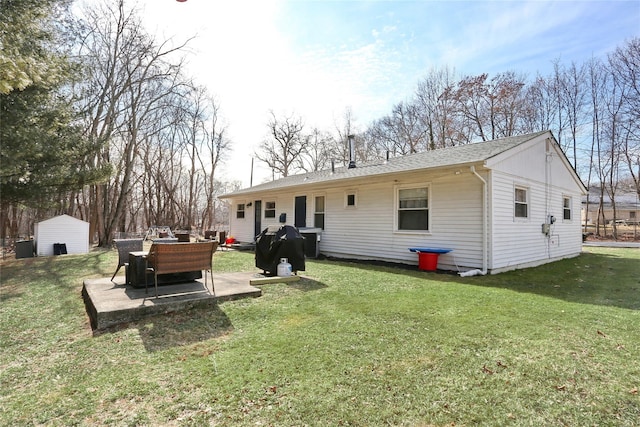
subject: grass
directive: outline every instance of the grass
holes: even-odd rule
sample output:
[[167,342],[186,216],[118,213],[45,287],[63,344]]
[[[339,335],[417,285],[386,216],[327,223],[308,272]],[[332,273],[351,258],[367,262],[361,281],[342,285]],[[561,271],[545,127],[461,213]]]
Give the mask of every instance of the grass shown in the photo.
[[[0,348],[0,425],[279,425],[401,425],[412,426],[475,425],[638,425],[640,410],[640,250],[591,248],[579,257],[536,268],[483,277],[461,278],[457,276],[343,262],[307,260],[307,279],[295,283],[266,285],[261,298],[224,302],[213,310],[201,309],[155,317],[93,336],[80,294],[83,278],[110,276],[117,262],[115,251],[96,251],[86,255],[3,261]],[[215,254],[217,271],[252,270],[252,254],[229,251]]]

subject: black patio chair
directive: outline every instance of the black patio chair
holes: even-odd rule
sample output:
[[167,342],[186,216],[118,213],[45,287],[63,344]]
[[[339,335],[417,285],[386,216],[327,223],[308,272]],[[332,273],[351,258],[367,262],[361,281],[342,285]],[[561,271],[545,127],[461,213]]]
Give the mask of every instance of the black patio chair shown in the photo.
[[119,270],[123,266],[128,266],[130,252],[139,251],[143,251],[143,239],[114,239],[115,245],[118,251],[118,265],[111,279],[112,283],[115,276]]
[[226,239],[226,231],[219,231],[218,233],[218,237],[219,247],[222,249],[227,248]]

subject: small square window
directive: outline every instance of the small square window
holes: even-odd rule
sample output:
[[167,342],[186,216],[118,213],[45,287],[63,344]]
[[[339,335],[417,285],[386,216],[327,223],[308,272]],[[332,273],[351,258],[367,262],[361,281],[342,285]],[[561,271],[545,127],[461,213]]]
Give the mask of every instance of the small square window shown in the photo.
[[349,193],[351,194],[347,194],[347,198],[346,203],[347,206],[356,206],[356,194],[354,193]]

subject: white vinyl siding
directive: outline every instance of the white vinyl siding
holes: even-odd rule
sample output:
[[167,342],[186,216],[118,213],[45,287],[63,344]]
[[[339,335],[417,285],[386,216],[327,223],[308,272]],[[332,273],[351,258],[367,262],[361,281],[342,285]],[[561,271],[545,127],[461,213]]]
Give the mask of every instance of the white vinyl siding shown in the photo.
[[60,215],[35,224],[35,240],[36,254],[39,256],[49,256],[54,254],[54,243],[65,243],[68,254],[83,254],[89,252],[89,223],[67,215]]
[[[398,187],[420,187],[424,181],[416,181],[416,176],[424,178],[424,174],[410,174],[388,182],[360,183],[357,192],[357,209],[345,207],[345,196],[353,187],[336,187],[322,191],[325,198],[325,226],[319,244],[321,254],[343,258],[370,259],[417,265],[418,258],[416,254],[409,251],[409,247],[437,247],[454,249],[451,253],[439,256],[440,268],[478,268],[482,266],[482,187],[480,181],[470,174],[459,176],[451,174],[430,182],[430,224],[433,232],[427,234],[423,231],[395,231],[396,205],[396,191]],[[289,226],[293,223],[293,211],[294,195],[304,195],[299,190],[294,193],[278,193],[278,212],[286,212]],[[231,234],[241,241],[250,241],[253,230],[253,221],[232,221]],[[312,225],[315,212],[309,202],[315,192],[308,193],[307,223]],[[273,195],[266,194],[263,198],[273,199]]]
[[[492,201],[493,211],[492,228],[492,255],[489,268],[496,271],[512,269],[521,266],[532,266],[551,260],[579,254],[581,250],[581,234],[579,221],[557,221],[552,225],[549,236],[543,234],[541,228],[549,214],[562,219],[562,205],[558,202],[567,191],[557,187],[545,186],[544,182],[530,181],[527,186],[528,191],[529,221],[514,221],[512,204],[514,195],[514,180],[518,180],[518,184],[522,185],[522,178],[494,171],[492,175]],[[580,193],[576,190],[575,196],[571,197],[571,211],[580,210],[580,205],[576,206],[576,200],[580,200]],[[557,201],[550,204],[552,210],[546,211],[546,198]],[[550,176],[561,175],[554,168]],[[554,166],[558,168],[562,165],[557,161]],[[556,183],[569,185],[568,181]]]
[[[357,179],[333,180],[310,185],[300,185],[292,188],[249,193],[252,199],[277,200],[278,213],[287,213],[287,224],[293,224],[294,202],[296,196],[307,195],[307,224],[314,224],[316,194],[325,196],[325,219],[319,247],[322,254],[337,257],[388,261],[417,265],[417,255],[408,251],[409,247],[431,247],[450,248],[452,252],[439,256],[438,267],[457,271],[483,267],[483,183],[468,167],[430,169]],[[580,221],[556,221],[548,237],[540,231],[548,215],[563,218],[563,197],[570,197],[572,216],[580,211],[580,198],[584,189],[558,148],[552,147],[553,153],[545,153],[545,135],[473,166],[486,182],[488,197],[486,211],[488,219],[486,249],[489,272],[495,272],[535,265],[580,254],[582,246]],[[429,184],[429,231],[397,231],[397,188],[416,188]],[[242,241],[252,241],[253,221],[236,220],[232,214],[230,234]],[[515,220],[515,190],[516,186],[527,189],[527,218]],[[347,207],[348,194],[354,194],[356,206]],[[231,202],[243,202],[246,193]]]
[[[454,249],[455,253],[441,255],[439,265],[455,269],[456,265],[477,268],[482,265],[481,185],[477,179],[470,175],[462,177],[453,174],[431,183],[430,192],[433,203],[430,207],[430,226],[438,231],[427,234],[422,231],[395,231],[395,219],[397,214],[396,195],[397,186],[393,182],[361,185],[358,191],[358,210],[343,210],[343,198],[344,192],[328,190],[326,202],[327,216],[319,250],[326,255],[345,258],[372,259],[417,264],[417,255],[409,251],[409,247],[437,247]],[[411,175],[398,180],[401,187],[419,187],[422,183],[410,183]],[[364,218],[362,212],[367,212]]]
[[514,217],[514,181],[516,177],[493,172],[492,177],[492,200],[493,214],[492,225],[493,229],[492,240],[492,260],[489,267],[490,269],[530,262],[546,255],[546,238],[541,231],[541,225],[544,221],[545,215],[544,209],[545,203],[544,186],[531,185],[528,187],[529,221]]

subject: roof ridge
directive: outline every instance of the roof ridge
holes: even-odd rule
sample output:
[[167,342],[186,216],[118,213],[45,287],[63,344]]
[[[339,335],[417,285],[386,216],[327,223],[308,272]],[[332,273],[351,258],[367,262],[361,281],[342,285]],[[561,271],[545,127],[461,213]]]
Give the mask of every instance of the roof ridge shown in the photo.
[[388,161],[379,159],[358,165],[354,168],[349,168],[345,165],[321,170],[291,175],[243,189],[221,196],[222,198],[264,190],[275,190],[308,184],[383,175],[393,173],[398,173],[421,169],[430,169],[460,164],[484,161],[501,153],[533,139],[549,131],[548,130],[522,135],[505,137],[488,141],[482,141],[441,148],[389,158]]

